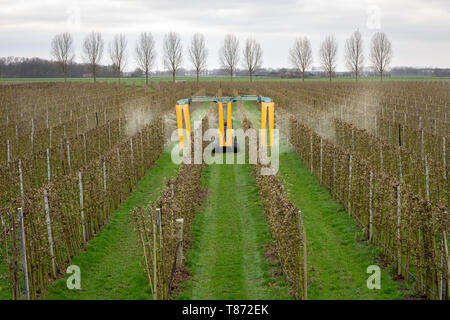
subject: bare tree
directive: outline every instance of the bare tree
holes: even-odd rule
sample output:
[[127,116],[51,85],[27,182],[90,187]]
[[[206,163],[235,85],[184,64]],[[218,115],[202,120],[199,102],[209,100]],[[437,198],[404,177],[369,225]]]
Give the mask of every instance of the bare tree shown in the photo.
[[204,34],[196,33],[192,38],[191,43],[189,49],[189,57],[191,62],[193,66],[196,71],[197,79],[197,84],[199,81],[199,74],[206,68],[207,58],[208,53],[205,44]]
[[51,46],[51,54],[55,59],[60,67],[64,76],[64,80],[66,83],[69,70],[69,66],[73,61],[74,57],[73,50],[73,36],[69,33],[65,32],[55,36],[52,41]]
[[244,65],[247,69],[249,73],[250,79],[251,83],[252,82],[252,78],[255,71],[261,67],[262,62],[262,58],[263,52],[260,45],[256,40],[252,39],[247,39],[246,42],[243,52],[244,58]]
[[345,55],[345,61],[347,69],[353,73],[355,77],[355,80],[358,80],[358,77],[362,69],[364,61],[363,46],[363,42],[361,34],[358,29],[346,40]]
[[119,84],[120,84],[121,74],[126,66],[127,60],[127,56],[126,52],[127,42],[125,36],[122,34],[116,34],[113,39],[112,43],[110,43],[109,50],[110,58],[112,62],[114,69],[117,75]]
[[88,63],[91,72],[94,78],[94,82],[96,82],[96,78],[98,67],[103,55],[104,43],[101,34],[96,32],[93,32],[85,37],[83,45],[83,59]]
[[175,82],[175,78],[177,70],[181,67],[182,59],[183,55],[182,54],[182,47],[181,40],[179,34],[174,32],[170,32],[164,36],[163,53],[163,61],[166,68],[172,72],[173,82]]
[[223,43],[220,49],[219,54],[219,58],[223,68],[229,72],[231,81],[232,81],[234,72],[236,68],[239,61],[239,41],[236,36],[231,34],[226,35]]
[[289,54],[289,58],[292,65],[299,70],[302,74],[302,80],[304,83],[304,78],[305,72],[311,65],[313,60],[312,55],[312,51],[310,42],[307,37],[300,37],[295,40],[293,47],[290,50]]
[[338,45],[336,40],[334,36],[327,36],[321,45],[320,52],[320,57],[322,66],[329,75],[330,83],[332,79],[332,75],[335,70],[336,66],[337,55]]
[[138,41],[136,45],[136,57],[137,63],[142,70],[144,70],[145,74],[146,81],[146,85],[148,85],[148,78],[149,72],[153,66],[156,56],[155,42],[151,33],[141,33]]
[[386,70],[391,62],[392,54],[392,46],[390,41],[387,37],[385,33],[379,32],[374,34],[372,38],[371,45],[370,58],[376,71],[380,74],[380,79],[383,80],[383,75]]

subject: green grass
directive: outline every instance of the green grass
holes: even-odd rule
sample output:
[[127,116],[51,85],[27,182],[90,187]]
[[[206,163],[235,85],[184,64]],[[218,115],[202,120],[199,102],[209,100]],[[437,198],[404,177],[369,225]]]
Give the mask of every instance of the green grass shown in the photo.
[[110,221],[103,229],[90,243],[86,251],[73,259],[72,264],[80,266],[81,272],[81,290],[69,290],[66,286],[66,277],[56,281],[50,286],[45,299],[151,299],[150,289],[142,263],[142,250],[138,242],[137,236],[134,230],[131,212],[135,206],[145,205],[152,200],[156,200],[166,180],[176,174],[178,166],[172,163],[169,152],[165,151],[155,165],[138,184],[134,192],[130,195],[113,215]]
[[263,215],[257,189],[249,165],[225,164],[214,164],[204,169],[203,184],[209,189],[210,193],[204,205],[198,212],[192,226],[192,247],[187,254],[187,266],[193,276],[182,287],[186,290],[178,295],[176,299],[290,299],[287,284],[279,278],[275,280],[267,270],[276,266],[263,257],[263,253],[267,245],[272,244],[269,229]]
[[[308,249],[308,276],[309,280],[308,289],[308,299],[403,299],[405,294],[401,289],[399,283],[393,280],[388,269],[381,271],[381,290],[369,290],[365,284],[369,276],[366,272],[368,266],[377,264],[374,259],[379,258],[380,253],[377,248],[363,241],[363,235],[352,218],[346,213],[341,205],[333,199],[327,190],[320,185],[318,181],[302,163],[300,159],[290,150],[285,137],[280,136],[280,163],[279,172],[291,200],[295,206],[302,210],[302,216],[306,230]],[[248,117],[257,128],[260,124],[259,113],[252,102],[244,104]]]
[[[209,190],[209,194],[203,205],[198,211],[191,227],[191,236],[192,248],[188,250],[186,264],[192,276],[182,285],[183,291],[177,295],[175,299],[291,299],[287,283],[280,277],[275,278],[269,270],[278,267],[278,264],[269,262],[264,256],[264,252],[272,243],[269,228],[264,218],[263,213],[255,180],[251,173],[251,167],[247,164],[243,165],[233,164],[212,164],[205,169],[202,178],[202,184]],[[234,124],[235,128],[239,128],[239,121],[235,120]],[[238,120],[234,104],[233,115]]]

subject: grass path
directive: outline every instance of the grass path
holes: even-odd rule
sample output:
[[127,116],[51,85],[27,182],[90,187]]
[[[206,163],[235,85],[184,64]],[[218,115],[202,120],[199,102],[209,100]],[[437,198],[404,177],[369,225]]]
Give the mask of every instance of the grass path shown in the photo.
[[[141,180],[133,193],[129,196],[112,216],[111,220],[95,238],[91,240],[86,251],[74,258],[72,264],[79,266],[81,270],[81,290],[68,290],[66,286],[66,278],[59,279],[51,285],[45,299],[151,299],[151,294],[148,282],[142,264],[142,250],[138,243],[137,235],[134,230],[131,212],[134,207],[144,205],[149,202],[157,199],[164,184],[167,179],[176,175],[179,166],[172,163],[170,153],[172,144],[170,144],[151,170]],[[197,106],[192,114],[191,122],[202,119],[211,106],[208,102]]]
[[[186,290],[176,298],[183,299],[285,299],[290,298],[286,284],[272,278],[268,271],[273,265],[262,256],[266,245],[270,243],[270,235],[268,227],[264,219],[254,179],[251,175],[251,168],[247,165],[212,164],[204,170],[203,183],[208,188],[210,193],[203,207],[199,210],[192,226],[192,240],[193,246],[187,255],[187,265],[193,277],[184,284]],[[276,288],[268,285],[277,282]]]
[[[404,294],[400,289],[399,284],[391,278],[388,269],[382,270],[380,290],[369,290],[366,285],[368,275],[365,271],[369,265],[376,265],[375,259],[379,257],[379,251],[374,247],[362,241],[363,235],[352,218],[347,214],[339,203],[334,200],[326,189],[321,186],[317,180],[302,163],[286,142],[286,138],[280,134],[280,161],[279,172],[281,177],[285,182],[285,186],[293,203],[302,210],[308,241],[308,276],[310,280],[308,287],[308,299],[402,299]],[[254,103],[245,103],[244,107],[249,118],[257,128],[260,124],[260,114]]]
[[[280,278],[274,278],[268,270],[278,265],[269,262],[264,256],[264,251],[271,243],[270,230],[264,218],[255,181],[249,165],[227,164],[213,164],[205,168],[201,183],[209,190],[209,194],[203,206],[199,209],[191,227],[192,243],[192,248],[188,250],[186,263],[192,276],[188,281],[183,284],[184,291],[178,295],[176,299],[290,299],[287,284]],[[235,107],[233,117],[238,120]],[[235,128],[239,127],[239,121],[235,120]]]

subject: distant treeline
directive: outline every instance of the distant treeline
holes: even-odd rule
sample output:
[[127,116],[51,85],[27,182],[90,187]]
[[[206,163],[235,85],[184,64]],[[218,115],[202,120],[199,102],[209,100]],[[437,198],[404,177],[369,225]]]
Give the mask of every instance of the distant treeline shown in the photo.
[[[61,70],[54,61],[38,58],[8,57],[0,58],[0,78],[56,78],[63,77]],[[421,76],[444,77],[450,77],[450,68],[425,68],[403,67],[393,67],[386,76]],[[261,77],[292,78],[301,78],[300,72],[289,68],[269,69],[261,68],[255,72],[254,77]],[[90,77],[88,65],[81,63],[72,63],[70,67],[68,76],[72,78],[77,78]],[[97,77],[116,77],[113,67],[109,65],[100,65]],[[220,69],[205,70],[202,75],[215,76],[227,76],[227,71]],[[124,77],[141,77],[145,74],[137,67],[134,71],[124,73]],[[327,75],[323,71],[315,70],[306,73],[304,77],[322,77]],[[178,76],[184,76],[195,75],[195,71],[182,68],[177,73]],[[165,76],[171,73],[167,71],[154,71],[151,76]],[[340,77],[351,76],[351,72],[335,72],[335,76]],[[237,76],[248,76],[247,70],[239,70],[234,74]],[[366,70],[361,73],[362,76],[367,76],[376,75],[372,70]]]
[[[0,78],[19,78],[23,77],[28,78],[44,78],[63,77],[61,70],[55,62],[39,58],[6,57],[8,58],[0,58]],[[70,65],[69,76],[75,78],[88,77],[89,73],[87,65],[82,63],[74,63]],[[98,77],[112,77],[115,75],[111,66],[99,66]]]

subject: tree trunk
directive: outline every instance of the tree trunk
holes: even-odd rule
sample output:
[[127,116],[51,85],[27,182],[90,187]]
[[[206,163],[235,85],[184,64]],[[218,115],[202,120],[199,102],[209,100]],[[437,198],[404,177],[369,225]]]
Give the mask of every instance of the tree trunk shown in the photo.
[[197,69],[197,85],[199,82],[199,72]]
[[173,79],[173,83],[175,83],[175,70],[173,70],[172,73]]
[[146,68],[146,84],[148,87],[148,68]]
[[380,72],[381,80],[382,82],[383,79],[383,71]]
[[302,74],[302,82],[304,82],[304,72],[305,72],[303,69]]
[[252,78],[253,74],[254,73],[250,72],[250,82],[252,82]]
[[329,80],[331,83],[332,79],[332,73],[330,70],[329,75]]
[[231,70],[230,73],[230,81],[233,81],[233,70]]
[[93,70],[94,83],[96,83],[96,68],[94,65]]

